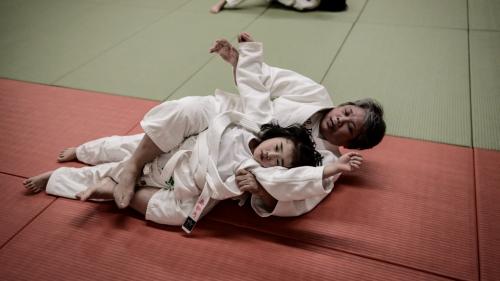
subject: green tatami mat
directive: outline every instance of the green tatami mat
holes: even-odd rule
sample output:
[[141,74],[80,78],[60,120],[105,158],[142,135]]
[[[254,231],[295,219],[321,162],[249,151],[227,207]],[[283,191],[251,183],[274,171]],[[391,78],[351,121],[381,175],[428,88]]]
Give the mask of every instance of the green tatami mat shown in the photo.
[[467,28],[467,0],[378,0],[374,1],[369,1],[359,22],[368,23],[399,24],[404,25],[438,27],[460,28],[464,29]]
[[[270,8],[246,29],[256,41],[263,42],[264,46],[264,60],[267,64],[293,70],[305,75],[318,82],[321,80],[342,43],[347,35],[352,23],[348,22],[346,17],[340,17],[340,13],[315,13],[303,14],[288,10]],[[236,93],[235,90],[231,66],[224,64],[220,58],[216,57],[168,99],[174,99],[185,96],[210,94],[216,88],[230,91]],[[349,18],[354,19],[352,10]],[[344,20],[336,20],[341,18]]]
[[[60,80],[55,84],[75,88],[86,89],[132,96],[161,100],[165,99],[176,89],[186,81],[212,58],[208,51],[215,39],[223,37],[234,36],[242,29],[249,24],[264,10],[264,6],[259,6],[236,13],[222,13],[214,16],[208,12],[211,1],[207,1],[205,6],[196,1],[196,5],[192,2],[158,21],[126,41],[101,55],[99,59],[87,64]],[[206,6],[206,10],[198,11],[196,10]]]
[[388,134],[460,145],[471,146],[469,91],[468,54],[467,31],[451,29],[434,29],[414,27],[358,24],[354,28],[323,83],[332,92],[335,103],[366,97],[373,97],[380,101],[384,106],[388,128]]
[[[128,5],[111,4],[91,5],[86,1],[71,1],[72,5],[63,1],[65,5],[51,1],[42,1],[49,7],[42,16],[32,17],[32,11],[18,11],[18,17],[10,20],[8,25],[12,27],[2,31],[2,37],[6,38],[0,49],[0,76],[10,78],[51,84],[68,73],[97,57],[101,53],[125,40],[146,26],[157,20],[168,12],[168,9],[132,7]],[[172,1],[171,9],[181,4],[183,1]],[[31,2],[25,5],[32,6]],[[24,26],[17,23],[22,22]]]
[[495,30],[500,31],[500,1],[496,0],[469,0],[469,25],[470,29],[475,30]]
[[35,0],[27,0],[23,1],[0,1],[0,48],[4,47],[31,37],[48,34],[74,22],[76,18],[80,17],[91,9],[97,6],[95,3],[84,1],[44,0],[37,1]]
[[500,70],[500,32],[490,32],[470,31],[470,38],[471,82],[472,104],[473,137],[474,147],[500,150]]

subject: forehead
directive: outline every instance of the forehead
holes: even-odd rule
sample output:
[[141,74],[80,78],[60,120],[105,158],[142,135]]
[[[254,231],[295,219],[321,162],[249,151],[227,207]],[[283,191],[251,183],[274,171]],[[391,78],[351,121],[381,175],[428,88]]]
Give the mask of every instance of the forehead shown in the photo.
[[294,142],[289,139],[282,137],[277,137],[269,139],[266,142],[271,145],[279,145],[283,144],[283,148],[284,150],[289,149],[293,149],[294,147]]
[[354,105],[346,104],[348,105],[345,105],[337,107],[335,108],[343,110],[346,109],[352,110],[355,115],[362,115],[364,116],[366,114],[365,109],[362,108],[358,106]]
[[366,110],[358,106],[354,105],[346,105],[342,106],[335,108],[342,111],[348,111],[348,112],[353,120],[354,121],[357,123],[359,122],[362,124],[364,123],[366,116]]

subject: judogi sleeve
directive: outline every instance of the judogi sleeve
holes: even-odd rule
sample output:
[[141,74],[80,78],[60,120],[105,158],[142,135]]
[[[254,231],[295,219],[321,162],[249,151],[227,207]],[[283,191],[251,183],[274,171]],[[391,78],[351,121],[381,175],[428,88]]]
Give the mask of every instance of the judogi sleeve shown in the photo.
[[[240,43],[240,55],[236,75],[237,84],[244,104],[245,113],[250,113],[263,119],[272,111],[271,96],[284,98],[301,103],[316,103],[320,105],[331,104],[329,96],[325,88],[310,79],[292,71],[271,67],[263,63],[263,56],[262,43],[254,42]],[[257,213],[262,216],[276,215],[281,216],[295,216],[308,212],[318,204],[325,196],[331,192],[335,178],[322,180],[323,167],[299,167],[291,169],[286,169],[281,167],[265,168],[259,167],[252,171],[259,182],[278,202],[273,211],[266,211],[262,206],[258,197],[252,195],[252,206]]]
[[290,217],[299,216],[306,213],[310,211],[320,203],[327,195],[320,195],[301,200],[287,201],[279,201],[273,210],[268,210],[263,206],[265,206],[261,199],[255,196],[252,196],[251,201],[251,205],[254,210],[259,216],[264,217],[275,216],[286,217]]
[[263,77],[267,76],[263,71],[262,52],[263,54],[262,43],[256,42],[247,42],[240,45],[240,53],[236,70],[236,77],[237,87],[240,95],[244,113],[252,118],[252,119],[262,123],[267,123],[271,121],[273,114],[270,90],[264,85],[265,81]]
[[[265,87],[267,93],[270,93],[270,98],[273,99],[280,97],[294,102],[306,104],[313,104],[323,107],[332,105],[331,99],[328,93],[324,87],[311,79],[293,71],[270,66],[263,62],[263,43],[255,42],[240,43],[239,49],[240,53],[236,75],[237,83],[241,77],[238,75],[246,74],[245,78],[255,79],[259,79],[261,84]],[[264,99],[264,97],[256,97],[252,96],[251,99],[255,98]],[[243,82],[249,81],[245,80]]]

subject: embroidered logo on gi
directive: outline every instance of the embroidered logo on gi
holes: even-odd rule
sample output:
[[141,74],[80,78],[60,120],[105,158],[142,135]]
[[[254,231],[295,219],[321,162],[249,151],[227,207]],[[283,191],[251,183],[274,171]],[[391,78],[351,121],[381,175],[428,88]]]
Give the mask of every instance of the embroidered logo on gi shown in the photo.
[[168,185],[164,188],[170,191],[174,190],[174,181],[173,177],[169,177],[171,178],[167,181],[165,181],[165,184]]

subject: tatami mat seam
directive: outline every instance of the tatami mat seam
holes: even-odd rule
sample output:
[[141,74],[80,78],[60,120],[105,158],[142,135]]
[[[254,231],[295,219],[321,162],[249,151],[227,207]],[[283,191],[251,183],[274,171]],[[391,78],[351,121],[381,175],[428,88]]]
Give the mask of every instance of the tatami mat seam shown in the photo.
[[320,81],[320,84],[323,84],[324,81],[333,66],[334,63],[338,56],[342,50],[351,33],[366,7],[369,1],[370,0],[367,0],[364,5],[361,9],[358,15],[352,24],[349,30],[341,44],[336,53],[332,59],[325,73]]
[[450,27],[442,26],[422,25],[414,24],[394,23],[371,22],[369,21],[361,21],[360,24],[372,25],[385,26],[389,26],[407,28],[422,28],[426,29],[445,30],[458,30],[467,31],[468,29],[469,28]]
[[469,29],[470,31],[479,32],[494,32],[499,33],[500,31],[500,30],[486,29],[476,29],[473,28]]
[[[275,237],[280,239],[273,239],[273,241],[279,241],[278,243],[288,244],[280,241],[295,241],[293,242],[299,244],[307,245],[314,248],[324,249],[326,248],[334,252],[338,252],[349,255],[355,256],[357,257],[391,265],[415,271],[424,273],[435,276],[452,280],[467,281],[466,279],[459,279],[454,277],[448,276],[430,271],[417,268],[389,261],[364,255],[343,250],[324,246],[309,242],[300,240],[270,232],[247,227],[240,225],[211,218],[207,217],[206,219],[212,221],[223,224],[232,226],[246,231],[250,231],[266,235],[271,237]],[[304,250],[309,250],[306,248],[300,248]],[[318,254],[326,255],[324,252]]]
[[118,93],[105,92],[97,90],[81,88],[70,86],[61,85],[53,84],[47,84],[40,82],[31,81],[18,79],[9,77],[1,76],[0,75],[0,80],[7,80],[19,82],[23,83],[27,83],[37,85],[57,88],[62,89],[74,90],[79,91],[93,93],[103,95],[107,95],[119,97],[127,99],[133,99],[149,101],[155,102],[159,102],[158,100],[146,97],[125,96],[125,95]]
[[85,66],[93,62],[111,50],[124,43],[151,26],[156,23],[163,19],[167,16],[175,12],[192,1],[193,0],[188,0],[177,7],[173,9],[168,11],[164,14],[153,21],[145,25],[141,28],[121,40],[115,44],[103,50],[97,55],[91,58],[84,63],[77,66],[73,69],[63,74],[51,82],[49,83],[52,85],[56,84],[58,81],[62,80],[69,75],[80,69]]
[[11,173],[0,171],[0,174],[2,174],[6,175],[20,178],[25,179],[27,178],[24,176],[19,175]]
[[40,211],[34,216],[24,225],[17,231],[8,239],[0,246],[0,250],[2,249],[13,239],[20,233],[35,220],[48,208],[59,198],[56,197]]
[[478,206],[478,197],[476,169],[476,157],[474,141],[473,118],[474,119],[472,101],[473,103],[472,94],[472,85],[471,62],[471,45],[470,30],[469,1],[466,1],[467,11],[467,38],[468,50],[467,57],[468,55],[469,88],[469,99],[470,119],[471,141],[472,165],[472,169],[474,196],[474,204],[475,218],[476,242],[477,254],[478,280],[481,280],[481,263],[480,246],[479,229]]

